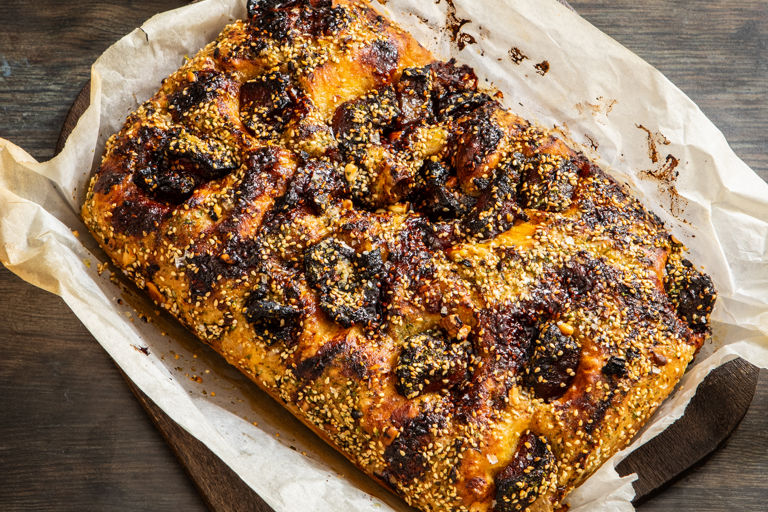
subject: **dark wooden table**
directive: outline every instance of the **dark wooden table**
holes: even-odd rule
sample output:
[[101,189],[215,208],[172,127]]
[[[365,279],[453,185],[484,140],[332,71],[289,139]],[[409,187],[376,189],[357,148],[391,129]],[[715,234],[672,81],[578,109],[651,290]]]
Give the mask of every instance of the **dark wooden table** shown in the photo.
[[[190,511],[206,508],[180,466],[134,398],[111,360],[59,298],[30,286],[0,266],[0,510],[117,510]],[[763,0],[704,0],[684,2],[677,0],[570,0],[579,13],[657,67],[692,97],[723,131],[737,153],[764,178],[768,180],[768,3]],[[181,0],[127,1],[84,0],[79,2],[6,0],[0,1],[0,137],[11,139],[42,161],[51,157],[68,107],[89,76],[89,66],[103,50],[154,13],[185,4]],[[639,508],[643,511],[768,511],[768,372],[763,371],[753,405],[742,424],[720,450]]]

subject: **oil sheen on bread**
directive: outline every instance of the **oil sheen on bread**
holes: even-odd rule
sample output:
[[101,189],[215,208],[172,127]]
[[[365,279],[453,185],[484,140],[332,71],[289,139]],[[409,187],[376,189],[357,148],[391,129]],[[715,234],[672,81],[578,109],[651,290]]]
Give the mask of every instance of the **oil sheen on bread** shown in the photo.
[[568,493],[630,440],[673,388],[708,335],[715,292],[711,280],[684,257],[684,249],[626,189],[563,140],[506,110],[499,92],[482,89],[472,68],[436,59],[413,38],[361,0],[264,0],[248,2],[248,20],[237,21],[163,82],[159,91],[128,117],[121,131],[110,138],[100,167],[93,177],[82,212],[88,228],[117,266],[161,306],[364,471],[422,511],[558,511]]

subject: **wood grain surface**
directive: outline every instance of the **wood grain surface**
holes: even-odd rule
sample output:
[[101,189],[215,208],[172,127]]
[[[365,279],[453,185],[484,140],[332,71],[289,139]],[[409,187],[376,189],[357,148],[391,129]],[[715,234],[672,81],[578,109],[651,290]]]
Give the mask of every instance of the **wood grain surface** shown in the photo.
[[[0,510],[204,510],[204,505],[132,396],[108,357],[58,298],[33,288],[0,268]],[[768,6],[761,1],[679,3],[659,0],[636,4],[622,0],[613,2],[571,1],[578,12],[660,69],[685,90],[723,130],[736,151],[765,178],[768,174],[768,108],[764,101],[768,87]],[[101,1],[63,3],[46,0],[35,3],[7,0],[0,4],[0,17],[6,21],[0,32],[0,135],[23,146],[40,160],[51,157],[58,132],[72,99],[87,79],[90,63],[109,45],[153,13],[184,4],[170,1],[109,3]],[[763,371],[755,400],[746,418],[727,445],[659,495],[643,504],[639,510],[765,510],[768,494],[768,375]]]

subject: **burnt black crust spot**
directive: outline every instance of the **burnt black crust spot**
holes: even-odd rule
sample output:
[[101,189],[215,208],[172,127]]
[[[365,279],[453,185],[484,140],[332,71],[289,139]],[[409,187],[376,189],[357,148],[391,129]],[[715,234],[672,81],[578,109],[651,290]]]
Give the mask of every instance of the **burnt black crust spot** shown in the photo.
[[569,208],[572,202],[579,170],[571,160],[537,154],[520,162],[523,172],[523,178],[520,190],[521,202],[525,207],[552,212],[562,212]]
[[589,256],[588,252],[580,251],[562,267],[560,273],[563,284],[569,295],[576,300],[585,298],[597,285],[598,276],[604,273],[608,273],[606,264]]
[[398,119],[398,126],[402,128],[420,121],[431,121],[433,113],[432,95],[433,83],[433,75],[428,67],[422,68],[409,68],[404,70],[396,87],[401,115]]
[[327,36],[343,30],[351,21],[351,17],[347,9],[341,6],[333,7],[331,0],[248,0],[248,14],[252,27],[262,31],[265,35],[282,43],[286,40],[292,40],[295,35],[299,34],[315,37],[323,35]]
[[496,491],[494,512],[521,512],[533,503],[545,491],[555,467],[555,458],[546,439],[527,431],[520,439],[512,462],[499,472],[495,478]]
[[179,136],[170,139],[165,150],[168,165],[170,169],[182,169],[196,176],[205,181],[221,178],[239,167],[239,156],[236,151],[218,140],[213,138],[200,138],[183,131]]
[[454,120],[469,114],[475,110],[482,108],[487,105],[497,106],[498,104],[489,96],[485,93],[474,90],[456,92],[442,97],[437,101],[437,118],[441,121]]
[[356,379],[360,382],[369,377],[370,363],[365,352],[358,349],[351,349],[341,358],[341,367],[345,376]]
[[626,377],[628,373],[627,366],[626,368],[627,363],[626,359],[619,357],[615,356],[611,356],[605,364],[601,370],[604,375],[608,377],[620,377],[618,378]]
[[190,281],[190,291],[193,299],[204,295],[212,289],[215,283],[222,279],[226,279],[238,277],[244,274],[247,270],[259,267],[261,262],[260,258],[264,251],[256,240],[242,237],[236,234],[230,234],[227,241],[222,248],[214,250],[198,247],[191,250],[195,255],[186,260],[187,274]]
[[487,353],[494,352],[497,356],[492,364],[501,369],[517,372],[529,359],[538,314],[533,310],[526,311],[516,308],[489,308],[481,311],[478,316],[478,333],[474,342],[476,351],[480,353]]
[[185,88],[169,95],[169,109],[175,121],[179,121],[184,115],[202,103],[210,100],[218,94],[218,91],[225,89],[225,83],[228,79],[223,73],[213,70],[193,71],[194,80]]
[[448,390],[464,382],[468,376],[469,366],[469,355],[471,351],[471,343],[464,341],[448,340],[444,334],[438,331],[430,331],[409,337],[405,341],[395,370],[396,376],[396,387],[399,393],[409,399],[414,398],[425,392]]
[[242,179],[235,191],[236,204],[239,210],[247,210],[255,198],[260,196],[269,190],[279,189],[281,185],[288,177],[279,164],[278,155],[275,147],[262,147],[251,153],[244,159],[245,171]]
[[431,412],[424,412],[405,423],[398,437],[385,449],[384,458],[387,465],[385,472],[386,479],[393,483],[401,483],[406,484],[414,480],[424,473],[427,463],[427,458],[424,453],[425,449],[433,437],[433,432],[445,428],[446,422],[444,416]]
[[609,409],[613,401],[614,394],[610,392],[607,396],[594,402],[589,402],[583,406],[584,410],[588,411],[588,416],[589,420],[584,428],[587,434],[591,435],[601,427]]
[[204,252],[191,257],[187,262],[187,275],[189,276],[191,297],[196,298],[204,295],[212,289],[214,284],[227,272],[228,266],[220,259],[216,256],[210,253]]
[[112,224],[116,231],[123,233],[129,236],[142,236],[157,231],[160,225],[168,214],[168,209],[167,207],[148,198],[133,197],[124,201],[114,209],[111,220]]
[[373,67],[374,74],[385,83],[389,83],[393,75],[397,69],[399,58],[399,52],[397,46],[388,39],[378,39],[373,42],[367,50],[361,60]]
[[432,278],[436,270],[432,254],[426,244],[427,232],[429,225],[424,218],[414,216],[409,218],[404,222],[403,227],[397,238],[388,245],[389,251],[388,260],[384,268],[385,272],[382,278],[382,311],[397,315],[396,310],[389,309],[390,301],[395,295],[395,289],[401,286],[411,287],[417,283],[423,283]]
[[320,18],[320,29],[325,36],[335,34],[345,29],[351,22],[352,18],[347,9],[341,6],[330,8],[330,0],[328,4],[329,8],[326,15]]
[[355,156],[369,144],[381,144],[383,130],[392,127],[399,114],[396,95],[394,89],[390,86],[386,86],[369,93],[357,99],[342,104],[336,111],[333,121],[333,131],[341,149],[346,155]]
[[142,189],[161,201],[179,204],[189,198],[198,186],[212,180],[221,178],[239,167],[240,158],[236,151],[216,139],[208,138],[204,139],[183,131],[171,135],[164,139],[160,148],[149,158],[145,159],[145,165],[134,174],[134,183]]
[[288,209],[304,206],[309,206],[314,213],[320,214],[326,210],[336,201],[349,195],[343,174],[339,171],[338,167],[325,161],[312,159],[307,161],[300,167],[289,185],[279,208]]
[[246,5],[248,17],[253,17],[260,14],[262,10],[274,10],[280,8],[291,6],[303,3],[302,0],[248,0]]
[[519,176],[516,169],[510,164],[502,164],[491,186],[481,195],[476,204],[464,220],[464,224],[467,232],[481,240],[492,238],[512,227],[517,220],[528,220],[527,216],[517,203],[517,191]]
[[[458,141],[454,158],[458,175],[461,180],[478,179],[477,172],[488,162],[488,158],[497,151],[504,137],[504,133],[492,118],[493,112],[498,106],[492,103],[487,103],[474,111],[461,125],[463,133]],[[488,180],[490,176],[483,177]]]
[[357,325],[371,325],[380,318],[379,308],[380,282],[383,265],[381,254],[378,249],[359,254],[345,243],[339,240],[328,238],[312,246],[305,252],[304,265],[308,282],[319,292],[320,306],[334,321],[346,327]]
[[162,170],[155,167],[145,167],[137,171],[134,178],[134,182],[141,188],[166,201],[177,204],[183,202],[192,195],[197,185],[196,181],[193,176],[177,171],[169,169]]
[[254,329],[258,338],[271,345],[278,341],[285,343],[295,338],[298,332],[299,322],[301,315],[301,310],[295,306],[284,302],[285,297],[277,297],[269,293],[267,286],[260,286],[250,294],[245,303],[246,318]]
[[293,117],[291,111],[296,107],[299,94],[290,76],[275,70],[253,79],[243,84],[240,93],[240,115],[244,125],[258,138],[276,138],[280,136],[288,123]]
[[525,381],[537,397],[549,402],[562,396],[571,384],[575,376],[579,364],[581,348],[572,337],[564,334],[556,324],[548,324],[543,327],[536,339],[532,356],[526,370]]
[[314,356],[305,359],[297,364],[294,372],[296,376],[300,381],[305,382],[315,380],[323,374],[323,373],[340,355],[348,350],[348,345],[345,341],[334,340],[323,345]]
[[707,275],[698,271],[688,259],[680,258],[678,254],[673,254],[668,260],[665,270],[664,284],[668,295],[677,313],[695,333],[705,333],[709,331],[709,318],[713,310],[717,295],[711,278]]
[[112,187],[119,185],[126,178],[127,174],[112,167],[109,168],[103,167],[100,170],[94,185],[93,189],[95,193],[106,194],[110,191]]
[[455,177],[444,163],[427,160],[417,175],[413,198],[417,203],[417,209],[425,213],[432,219],[451,219],[459,217],[467,213],[470,207],[474,205],[475,199],[462,193]]

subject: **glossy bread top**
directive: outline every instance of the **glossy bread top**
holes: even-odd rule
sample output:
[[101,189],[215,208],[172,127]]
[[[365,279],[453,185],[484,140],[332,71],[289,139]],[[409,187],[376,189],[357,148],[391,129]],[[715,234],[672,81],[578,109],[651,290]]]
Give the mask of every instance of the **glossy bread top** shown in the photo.
[[628,191],[564,141],[504,109],[500,93],[479,88],[472,68],[436,60],[410,36],[361,1],[263,0],[249,3],[249,20],[234,23],[166,80],[157,94],[129,116],[122,130],[109,139],[101,166],[92,180],[82,214],[89,228],[116,264],[157,302],[370,475],[422,510],[557,510],[565,496],[630,439],[673,388],[709,332],[709,315],[716,296],[711,281],[682,256],[683,249]]

